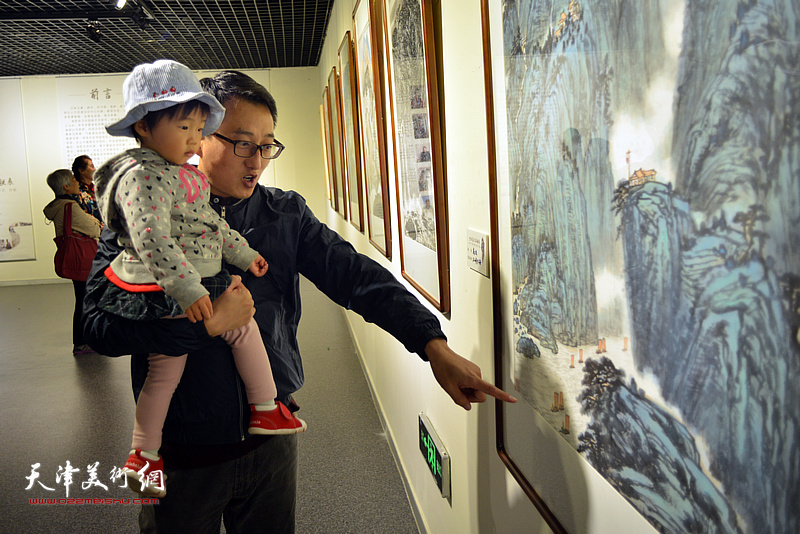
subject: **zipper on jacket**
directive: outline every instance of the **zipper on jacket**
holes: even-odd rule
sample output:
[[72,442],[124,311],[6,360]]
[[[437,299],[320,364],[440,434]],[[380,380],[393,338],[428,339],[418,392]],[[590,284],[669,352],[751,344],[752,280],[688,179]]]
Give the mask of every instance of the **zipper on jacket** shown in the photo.
[[[220,210],[220,216],[224,219],[226,215],[226,205],[222,204],[224,205],[219,206]],[[210,201],[211,203],[219,205],[220,201],[219,197],[213,197]]]
[[[241,441],[245,441],[246,437],[244,427],[242,420],[242,414],[244,411],[244,406],[242,402],[242,395],[241,382],[237,377],[236,383],[237,389],[239,409],[239,423],[240,437]],[[226,206],[221,204],[220,209],[220,216],[225,220],[226,212]],[[219,197],[214,197],[212,201],[215,205],[220,203]],[[247,407],[249,414],[249,403]]]

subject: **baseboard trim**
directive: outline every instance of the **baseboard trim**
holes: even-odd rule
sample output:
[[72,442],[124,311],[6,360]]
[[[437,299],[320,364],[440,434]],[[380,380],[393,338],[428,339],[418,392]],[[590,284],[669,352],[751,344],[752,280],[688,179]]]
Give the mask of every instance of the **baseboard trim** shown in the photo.
[[46,279],[24,280],[16,280],[4,281],[0,280],[0,287],[5,286],[20,286],[37,285],[62,284],[71,284],[71,280],[58,278],[56,279]]

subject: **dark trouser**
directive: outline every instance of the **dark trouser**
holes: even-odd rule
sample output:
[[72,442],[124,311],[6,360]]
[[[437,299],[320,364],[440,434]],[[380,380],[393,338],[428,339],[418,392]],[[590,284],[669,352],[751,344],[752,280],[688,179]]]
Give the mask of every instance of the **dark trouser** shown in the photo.
[[183,470],[171,470],[165,465],[167,496],[161,499],[159,505],[143,505],[139,518],[141,533],[166,533],[219,534],[221,517],[228,534],[267,533],[295,533],[295,509],[297,482],[297,446],[296,435],[273,437],[252,451],[238,459],[207,467]]
[[81,324],[81,319],[86,283],[85,281],[78,281],[72,280],[73,284],[75,299],[75,303],[73,317],[73,345],[77,346],[84,345],[84,341]]

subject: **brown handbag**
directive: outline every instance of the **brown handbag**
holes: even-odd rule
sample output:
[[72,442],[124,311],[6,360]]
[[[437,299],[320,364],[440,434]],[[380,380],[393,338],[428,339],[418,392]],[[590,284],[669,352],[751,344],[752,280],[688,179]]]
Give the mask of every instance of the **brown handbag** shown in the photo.
[[94,258],[97,251],[97,242],[94,238],[73,233],[72,228],[72,203],[68,203],[65,207],[63,216],[64,228],[63,234],[54,238],[57,248],[54,260],[56,274],[60,277],[78,281],[86,281]]

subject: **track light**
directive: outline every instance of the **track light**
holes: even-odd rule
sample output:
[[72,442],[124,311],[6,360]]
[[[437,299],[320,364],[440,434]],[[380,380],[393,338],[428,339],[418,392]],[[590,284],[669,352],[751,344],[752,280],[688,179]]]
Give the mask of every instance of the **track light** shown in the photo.
[[145,30],[149,24],[156,20],[151,10],[151,9],[144,0],[133,0],[132,2],[134,10],[131,16],[132,21],[142,30]]
[[119,11],[125,11],[128,15],[133,23],[142,30],[147,29],[150,24],[156,20],[152,9],[145,0],[106,0],[109,4],[114,5],[115,9]]
[[155,20],[155,17],[152,12],[152,9],[145,0],[138,0],[138,4],[143,14],[147,19],[151,21]]
[[148,12],[141,6],[139,6],[136,12],[132,16],[132,20],[141,30],[145,30],[148,26],[151,19],[152,21],[152,16],[149,17],[147,16]]
[[86,28],[86,33],[89,38],[94,42],[99,43],[102,37],[100,29],[100,24],[98,20],[90,20]]

